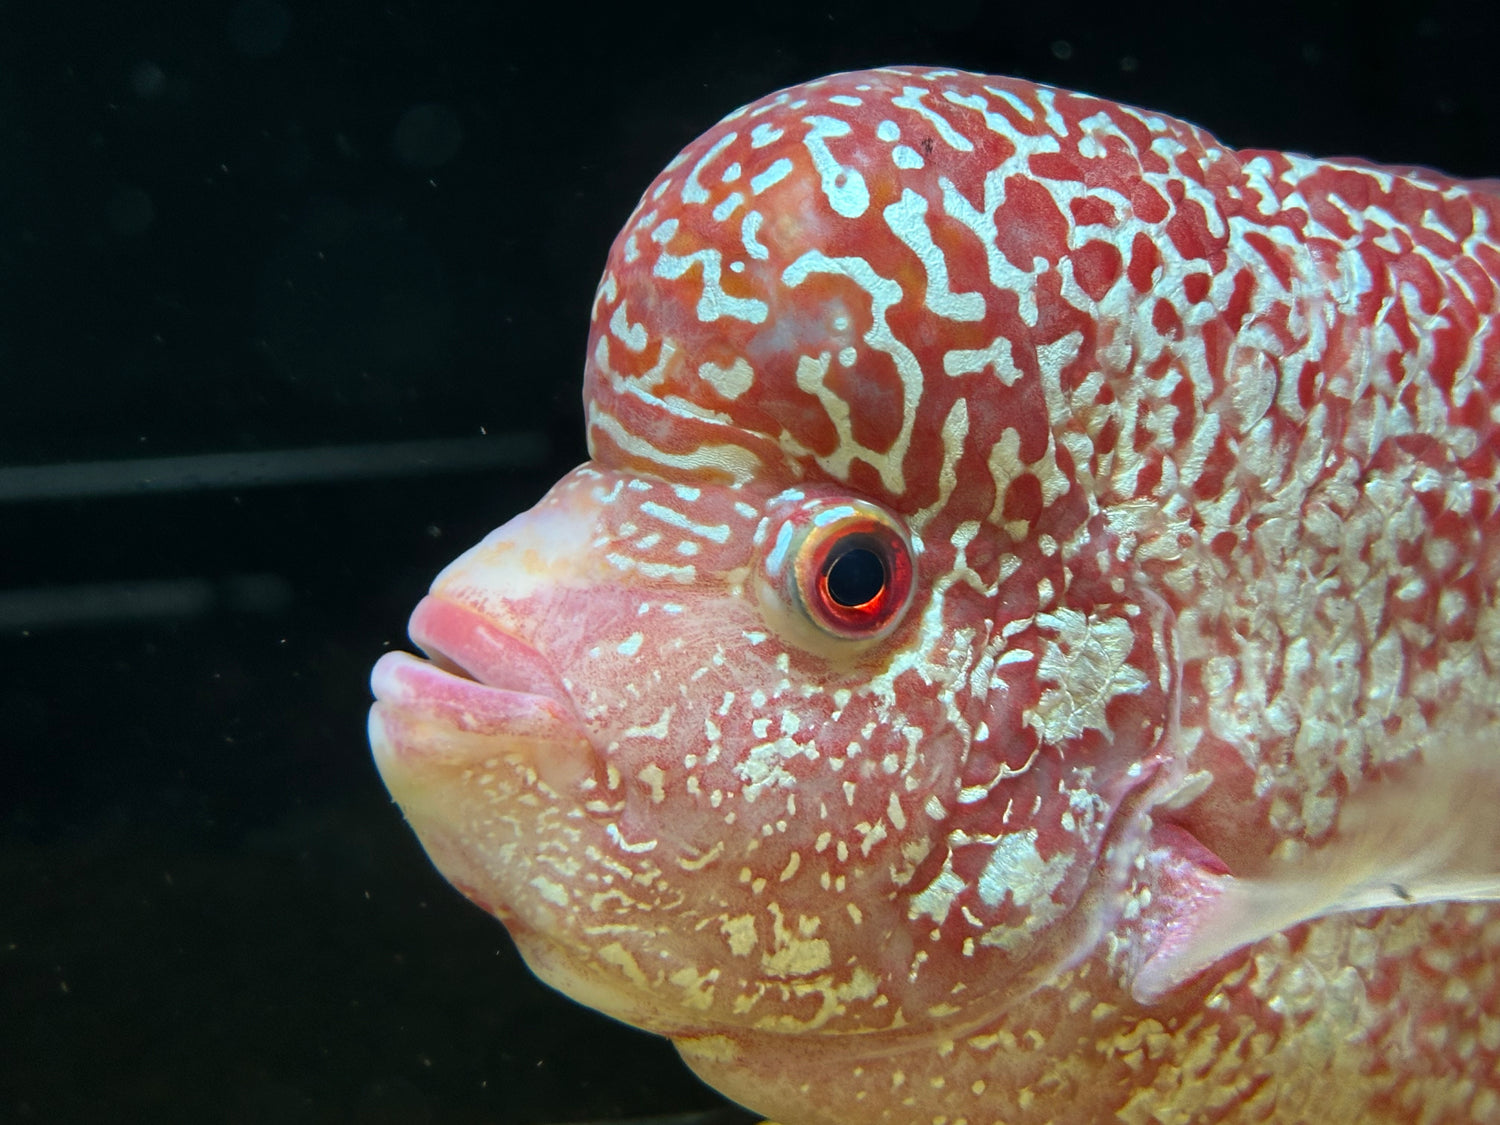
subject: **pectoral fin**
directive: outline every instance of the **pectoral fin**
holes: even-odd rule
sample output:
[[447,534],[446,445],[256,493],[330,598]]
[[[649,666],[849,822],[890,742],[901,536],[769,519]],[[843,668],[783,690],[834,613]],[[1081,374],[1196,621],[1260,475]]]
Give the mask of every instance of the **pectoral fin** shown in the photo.
[[1279,858],[1270,870],[1251,878],[1239,878],[1183,854],[1169,839],[1153,853],[1153,862],[1162,864],[1168,901],[1154,905],[1156,924],[1141,927],[1145,946],[1130,984],[1135,998],[1148,1003],[1184,983],[1227,954],[1303,922],[1346,911],[1400,907],[1439,902],[1500,900],[1500,731],[1490,726],[1425,751],[1421,759],[1391,770],[1364,785],[1345,801],[1335,828],[1320,844]]

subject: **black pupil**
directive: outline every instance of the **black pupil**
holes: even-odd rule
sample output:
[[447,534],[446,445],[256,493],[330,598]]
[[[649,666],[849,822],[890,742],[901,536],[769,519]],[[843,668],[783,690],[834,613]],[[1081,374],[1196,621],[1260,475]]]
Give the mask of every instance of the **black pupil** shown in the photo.
[[863,605],[878,596],[883,590],[886,579],[884,566],[879,556],[873,551],[860,546],[846,551],[834,560],[827,573],[827,589],[833,600],[842,607],[851,608]]

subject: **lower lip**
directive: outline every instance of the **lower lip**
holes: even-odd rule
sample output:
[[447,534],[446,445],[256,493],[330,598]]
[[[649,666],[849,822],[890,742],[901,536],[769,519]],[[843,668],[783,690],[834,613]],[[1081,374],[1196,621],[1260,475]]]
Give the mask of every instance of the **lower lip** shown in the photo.
[[437,723],[441,723],[458,732],[529,739],[555,737],[561,727],[571,734],[579,734],[570,706],[550,696],[493,687],[447,671],[434,664],[403,652],[393,652],[382,656],[371,672],[371,688],[380,705]]
[[372,669],[371,684],[376,700],[369,717],[369,737],[376,763],[391,793],[403,807],[451,778],[453,770],[466,771],[503,760],[522,767],[558,793],[570,791],[594,774],[597,757],[571,706],[554,698],[491,687],[454,674],[410,654],[397,652],[384,655]]

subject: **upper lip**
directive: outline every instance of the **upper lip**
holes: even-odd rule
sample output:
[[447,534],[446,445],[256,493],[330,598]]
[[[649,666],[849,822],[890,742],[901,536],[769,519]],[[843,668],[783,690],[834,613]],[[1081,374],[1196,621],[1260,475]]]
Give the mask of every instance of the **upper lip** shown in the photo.
[[465,604],[441,596],[431,595],[424,597],[413,612],[409,625],[410,638],[429,656],[427,662],[403,653],[388,653],[372,682],[379,701],[409,703],[410,688],[403,688],[395,673],[398,668],[427,664],[429,677],[434,672],[471,682],[471,686],[459,694],[472,700],[491,693],[549,701],[551,712],[576,723],[580,718],[568,689],[545,656],[524,641],[504,631],[483,614]]
[[531,645],[497,627],[485,616],[466,605],[434,594],[421,599],[409,622],[409,636],[438,667],[495,689],[568,701],[570,695],[548,660]]

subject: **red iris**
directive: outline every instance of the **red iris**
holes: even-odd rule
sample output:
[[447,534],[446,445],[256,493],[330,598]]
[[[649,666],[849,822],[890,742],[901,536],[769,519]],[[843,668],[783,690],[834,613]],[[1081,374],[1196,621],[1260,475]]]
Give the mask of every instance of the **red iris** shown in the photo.
[[835,518],[814,519],[805,529],[797,553],[796,573],[799,596],[814,623],[831,634],[850,639],[872,639],[897,621],[911,598],[913,578],[912,549],[903,531],[886,515],[863,503],[856,509],[845,505],[827,514]]

